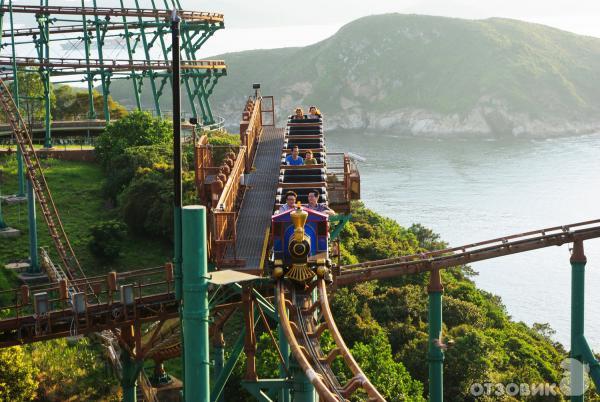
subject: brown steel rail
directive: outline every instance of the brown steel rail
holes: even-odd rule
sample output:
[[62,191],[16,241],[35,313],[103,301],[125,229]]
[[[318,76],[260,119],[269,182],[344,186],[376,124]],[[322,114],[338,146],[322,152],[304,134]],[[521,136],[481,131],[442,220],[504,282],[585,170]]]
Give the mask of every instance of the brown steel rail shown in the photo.
[[[29,27],[27,28],[22,28],[14,29],[11,33],[11,30],[2,30],[2,37],[15,37],[26,36],[39,35],[41,31],[39,27]],[[84,31],[83,25],[62,25],[60,26],[50,26],[48,29],[48,34],[51,35],[67,33],[79,33]],[[104,30],[125,30],[125,24],[119,23],[115,23],[113,24],[109,24],[102,28]],[[127,28],[137,28],[140,24],[137,22],[127,23]],[[87,32],[95,32],[95,26],[91,26],[87,28]]]
[[308,379],[315,388],[321,400],[325,402],[341,402],[325,384],[323,380],[312,367],[305,353],[306,349],[301,346],[297,340],[288,317],[284,286],[282,281],[278,281],[276,286],[277,298],[277,307],[281,325],[293,355],[296,359],[305,373]]
[[[0,56],[0,65],[12,66],[14,61],[18,67],[31,67],[64,68],[82,69],[87,68],[102,68],[110,70],[167,70],[171,69],[171,61],[155,60],[105,60],[89,59],[89,61],[81,59],[47,58],[42,61],[38,58],[30,57],[19,57],[13,58],[9,56]],[[181,60],[181,69],[192,69],[221,70],[226,68],[225,62],[221,60]]]
[[[332,402],[346,401],[358,388],[362,388],[367,392],[370,401],[386,401],[367,378],[352,356],[336,326],[328,302],[325,284],[323,280],[319,280],[317,285],[319,289],[319,300],[313,304],[310,297],[310,291],[303,292],[290,289],[292,296],[292,301],[286,299],[286,294],[283,281],[278,281],[276,287],[278,311],[282,328],[294,356],[323,401]],[[344,361],[350,369],[354,376],[342,387],[331,370],[331,364],[338,355],[342,356]],[[325,356],[319,345],[320,334],[326,329],[330,331],[337,346]],[[325,322],[319,323],[313,319],[318,309]],[[290,321],[288,314],[288,306],[290,310],[290,316],[295,318],[295,321]],[[300,297],[296,297],[297,292]]]
[[[55,14],[63,15],[92,16],[142,17],[167,19],[171,17],[172,11],[168,10],[143,9],[123,8],[94,8],[86,7],[52,6],[17,5],[12,5],[12,11],[13,13],[42,14],[48,15]],[[189,21],[216,22],[223,22],[224,18],[223,14],[197,11],[186,11],[178,10],[177,13],[182,20]],[[3,4],[0,8],[0,13],[9,13],[11,10],[11,6]]]
[[383,397],[369,380],[355,360],[345,343],[336,325],[330,308],[325,281],[323,279],[319,279],[317,285],[319,297],[320,309],[324,319],[346,364],[350,369],[356,380],[359,384],[367,393],[371,401],[386,401]]
[[407,274],[412,274],[447,268],[508,255],[554,246],[558,246],[578,240],[586,240],[600,237],[600,219],[558,226],[516,234],[451,248],[395,258],[378,260],[344,266],[340,267],[340,274],[336,279],[336,285],[342,286],[367,280],[384,279]]
[[[51,36],[59,34],[72,33],[82,33],[84,30],[82,25],[57,25],[48,27],[48,34]],[[11,34],[11,30],[2,30],[2,37],[14,37],[38,35],[40,34],[40,27],[29,27],[27,28],[22,28],[14,29]],[[110,23],[103,26],[101,30],[124,30],[126,26],[124,23]],[[127,29],[134,29],[139,28],[142,24],[138,22],[127,22]],[[88,32],[95,32],[95,27],[90,25],[87,29]],[[148,21],[147,24],[151,27],[158,24],[154,22]],[[188,24],[183,27],[197,26]],[[200,27],[200,24],[196,25]]]
[[[12,129],[27,168],[27,175],[33,187],[50,234],[65,270],[64,277],[73,280],[77,275],[85,276],[64,229],[62,222],[48,186],[42,169],[33,146],[29,132],[5,83],[0,79],[0,106],[4,111]],[[75,287],[76,290],[81,291],[79,287]]]

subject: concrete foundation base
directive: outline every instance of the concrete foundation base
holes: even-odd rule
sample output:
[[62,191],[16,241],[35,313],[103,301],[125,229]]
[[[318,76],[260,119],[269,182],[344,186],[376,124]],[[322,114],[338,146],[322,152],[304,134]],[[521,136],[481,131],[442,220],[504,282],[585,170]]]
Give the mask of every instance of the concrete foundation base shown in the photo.
[[174,377],[171,377],[172,381],[171,383],[155,389],[157,393],[158,400],[168,402],[177,402],[181,400],[181,392],[183,388],[183,383],[178,379]]
[[32,285],[37,285],[47,283],[49,282],[49,279],[45,272],[44,272],[37,274],[32,274],[24,272],[24,273],[19,274],[18,277],[23,283],[31,286]]
[[26,272],[30,265],[28,262],[24,261],[19,261],[21,262],[14,262],[6,264],[5,267],[8,270],[14,271],[20,273]]
[[0,238],[12,238],[17,237],[21,235],[21,231],[10,227],[7,227],[3,229],[0,229]]
[[27,201],[27,197],[25,196],[10,195],[0,196],[0,200],[7,205],[11,205],[15,204],[24,203]]

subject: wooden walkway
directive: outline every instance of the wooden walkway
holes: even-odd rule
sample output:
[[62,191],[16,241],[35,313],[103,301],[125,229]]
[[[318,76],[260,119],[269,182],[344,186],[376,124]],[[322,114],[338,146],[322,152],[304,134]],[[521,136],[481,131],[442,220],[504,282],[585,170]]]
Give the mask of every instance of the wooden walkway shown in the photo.
[[[246,260],[245,269],[252,270],[260,268],[261,256],[267,229],[270,225],[272,213],[278,182],[281,152],[283,146],[284,128],[264,127],[257,150],[254,162],[254,171],[246,177],[247,190],[239,213],[237,224],[237,258]],[[227,257],[232,257],[233,252],[229,252]]]

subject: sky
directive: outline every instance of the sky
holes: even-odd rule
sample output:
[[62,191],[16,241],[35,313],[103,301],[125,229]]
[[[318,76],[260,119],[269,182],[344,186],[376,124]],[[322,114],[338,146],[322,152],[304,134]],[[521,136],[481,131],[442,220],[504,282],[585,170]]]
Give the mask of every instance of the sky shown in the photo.
[[194,0],[182,0],[183,8],[220,12],[225,14],[226,29],[217,33],[205,46],[204,51],[206,56],[235,51],[263,48],[271,48],[307,45],[326,38],[334,33],[343,25],[355,19],[369,15],[395,12],[413,14],[422,14],[474,19],[497,17],[511,18],[548,25],[579,34],[600,37],[600,2],[587,0],[545,0],[443,0],[373,0],[369,1],[349,0],[329,0],[318,2],[302,2],[286,0],[260,0],[256,1],[224,0],[205,2]]
[[[252,49],[263,49],[296,46],[305,46],[327,38],[335,33],[340,27],[358,18],[374,14],[391,13],[421,14],[473,19],[496,17],[510,18],[543,24],[579,34],[600,37],[600,1],[582,0],[412,0],[329,0],[317,2],[303,2],[287,0],[217,0],[213,1],[181,0],[182,9],[217,12],[225,14],[225,29],[217,31],[213,37],[205,43],[197,54],[198,58],[206,59],[219,54]],[[52,48],[52,57],[84,58],[82,41],[68,41]],[[108,59],[122,59],[127,57],[124,40],[117,40],[115,47],[106,47],[104,56]],[[15,28],[35,26],[34,15],[15,14]],[[87,6],[91,6],[94,0],[50,0],[50,5],[81,6],[82,2]],[[36,57],[36,52],[30,41],[26,44],[20,45],[17,51],[17,56]],[[150,8],[152,1],[160,7],[172,0],[139,0],[141,8]],[[120,7],[120,0],[96,0],[100,7]],[[155,46],[150,52],[152,58],[162,59],[159,46]],[[31,0],[13,0],[15,4],[38,4]],[[135,7],[134,0],[123,0],[125,7]],[[0,51],[0,55],[10,55],[11,49],[7,46]],[[5,20],[5,29],[10,26]]]

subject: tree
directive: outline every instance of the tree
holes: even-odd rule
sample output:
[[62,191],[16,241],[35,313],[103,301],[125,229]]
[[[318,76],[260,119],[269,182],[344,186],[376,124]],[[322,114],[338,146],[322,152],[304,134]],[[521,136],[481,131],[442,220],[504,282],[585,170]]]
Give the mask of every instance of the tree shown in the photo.
[[27,362],[22,348],[18,346],[8,348],[0,349],[0,400],[5,401],[29,401],[36,397],[36,392],[38,385],[36,378],[37,371],[30,362]]
[[96,148],[96,152],[101,163],[104,169],[108,170],[114,158],[123,153],[125,149],[134,146],[150,145],[171,143],[173,138],[172,127],[172,122],[168,120],[164,120],[158,117],[153,117],[149,112],[134,111],[123,118],[108,125],[103,133],[99,136]]
[[[170,241],[173,237],[173,202],[174,196],[172,183],[173,165],[163,164],[155,164],[150,168],[140,168],[129,185],[119,196],[119,202],[123,219],[132,232],[153,237],[161,237]],[[182,177],[184,201],[194,199],[194,180],[193,173],[185,172]]]
[[122,245],[123,242],[127,233],[125,223],[115,220],[106,221],[100,222],[91,226],[90,229],[91,238],[88,244],[89,249],[95,257],[105,262],[110,262],[115,260],[119,257]]
[[357,342],[352,348],[352,354],[355,358],[367,377],[384,397],[387,401],[403,401],[407,400],[416,401],[426,401],[423,397],[423,386],[419,381],[412,379],[409,373],[401,362],[396,362],[392,356],[391,347],[384,331],[380,331],[371,337],[366,339],[366,342]]
[[[39,73],[29,70],[22,70],[17,72],[19,91],[19,103],[21,111],[25,118],[30,127],[35,123],[44,120],[46,116],[44,101],[44,84]],[[52,108],[56,101],[56,97],[54,93],[52,85],[50,85],[50,107]]]
[[[52,110],[52,116],[57,120],[72,120],[80,118],[88,118],[90,114],[89,95],[87,90],[73,87],[66,85],[59,85],[55,90],[57,100],[55,106]],[[124,117],[127,113],[126,108],[109,96],[108,101],[111,120],[116,120]],[[92,92],[94,112],[97,119],[105,119],[104,114],[103,97],[98,91],[94,90]]]

